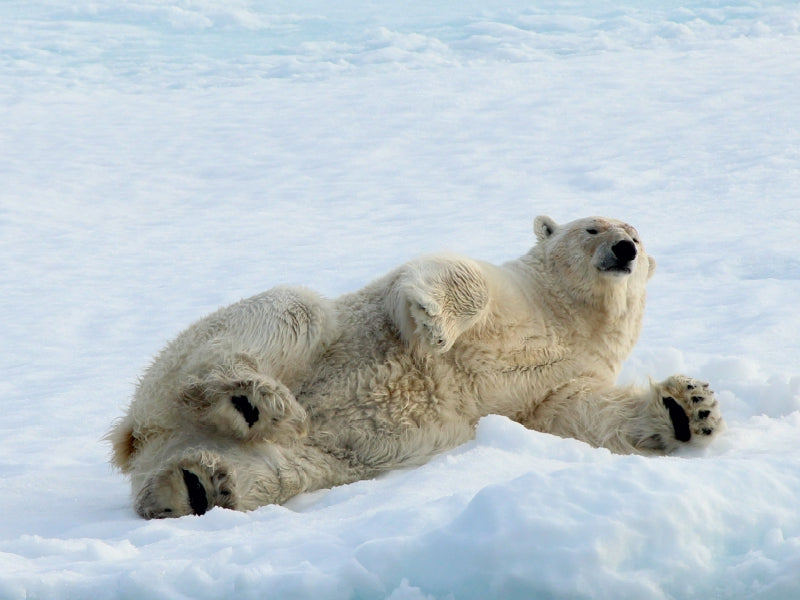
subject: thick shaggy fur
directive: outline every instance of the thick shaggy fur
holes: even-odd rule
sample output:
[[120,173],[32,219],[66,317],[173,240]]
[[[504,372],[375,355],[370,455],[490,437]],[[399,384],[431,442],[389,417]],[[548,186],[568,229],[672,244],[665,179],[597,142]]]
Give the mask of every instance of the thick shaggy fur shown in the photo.
[[490,413],[505,415],[539,431],[569,436],[621,453],[664,454],[685,444],[706,445],[724,425],[715,399],[707,384],[678,375],[643,389],[613,386],[620,367],[639,335],[645,300],[645,286],[655,267],[631,225],[597,216],[560,226],[548,217],[537,217],[534,228],[539,242],[522,258],[497,266],[457,256],[434,256],[412,261],[356,292],[329,301],[304,288],[276,288],[220,310],[194,324],[168,344],[142,376],[127,414],[112,429],[113,463],[131,477],[135,508],[145,518],[201,514],[215,505],[244,510],[284,501],[299,493],[371,477],[388,469],[422,464],[433,455],[471,439],[478,419]]

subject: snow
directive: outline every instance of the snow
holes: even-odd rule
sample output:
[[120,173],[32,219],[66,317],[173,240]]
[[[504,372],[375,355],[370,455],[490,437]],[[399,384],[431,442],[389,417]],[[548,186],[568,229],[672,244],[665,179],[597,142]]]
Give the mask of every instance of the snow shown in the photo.
[[[800,309],[800,110],[800,9],[794,1],[699,0],[616,3],[594,0],[431,3],[209,0],[10,0],[0,4],[0,324],[3,342],[0,352],[0,598],[388,598],[400,600],[487,598],[786,599],[800,595]],[[660,266],[651,284],[644,331],[620,379],[632,382],[682,372],[710,381],[720,399],[730,429],[706,451],[661,458],[624,457],[525,429],[499,416],[481,420],[475,440],[424,465],[244,513],[215,509],[201,517],[145,522],[132,513],[126,480],[108,466],[103,434],[128,403],[137,375],[168,338],[210,310],[280,283],[306,284],[331,297],[357,288],[399,263],[426,252],[453,250],[498,263],[516,257],[533,244],[532,218],[547,213],[559,221],[600,213],[632,222]]]

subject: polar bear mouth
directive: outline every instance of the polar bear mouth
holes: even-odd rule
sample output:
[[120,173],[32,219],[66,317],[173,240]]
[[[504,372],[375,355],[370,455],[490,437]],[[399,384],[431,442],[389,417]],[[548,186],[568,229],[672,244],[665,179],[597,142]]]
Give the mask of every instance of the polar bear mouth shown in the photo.
[[597,269],[604,273],[608,273],[614,275],[627,275],[632,273],[632,268],[630,263],[624,265],[618,264],[613,265],[609,266],[602,266]]

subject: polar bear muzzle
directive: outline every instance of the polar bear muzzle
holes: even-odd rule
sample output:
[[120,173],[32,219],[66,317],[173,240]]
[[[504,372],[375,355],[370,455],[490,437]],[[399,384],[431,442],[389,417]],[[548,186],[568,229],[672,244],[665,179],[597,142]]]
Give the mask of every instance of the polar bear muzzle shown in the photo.
[[597,264],[597,268],[603,272],[615,274],[630,274],[632,271],[632,264],[637,256],[637,251],[636,246],[632,241],[626,240],[621,240],[608,247],[600,248],[601,255]]

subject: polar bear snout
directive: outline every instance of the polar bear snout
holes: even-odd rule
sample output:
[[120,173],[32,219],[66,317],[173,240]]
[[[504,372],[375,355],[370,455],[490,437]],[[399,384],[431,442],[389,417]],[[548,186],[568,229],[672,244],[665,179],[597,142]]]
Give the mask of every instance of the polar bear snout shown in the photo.
[[613,254],[618,260],[621,263],[627,264],[631,262],[636,258],[637,254],[636,246],[633,242],[626,240],[621,240],[613,245],[611,249]]
[[638,253],[635,243],[627,239],[623,239],[598,249],[596,256],[595,264],[600,271],[616,275],[625,275],[631,273],[633,264],[637,257]]

